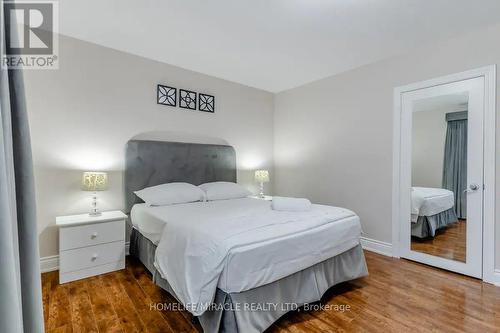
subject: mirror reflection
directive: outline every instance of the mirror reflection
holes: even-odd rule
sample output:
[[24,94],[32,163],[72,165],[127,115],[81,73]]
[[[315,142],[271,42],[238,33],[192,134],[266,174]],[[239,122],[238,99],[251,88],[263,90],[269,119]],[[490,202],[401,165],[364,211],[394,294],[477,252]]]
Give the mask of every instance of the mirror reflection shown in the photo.
[[462,262],[466,262],[466,227],[467,219],[466,204],[467,164],[467,133],[468,93],[447,95],[419,100],[413,104],[412,161],[411,218],[411,250],[425,253]]

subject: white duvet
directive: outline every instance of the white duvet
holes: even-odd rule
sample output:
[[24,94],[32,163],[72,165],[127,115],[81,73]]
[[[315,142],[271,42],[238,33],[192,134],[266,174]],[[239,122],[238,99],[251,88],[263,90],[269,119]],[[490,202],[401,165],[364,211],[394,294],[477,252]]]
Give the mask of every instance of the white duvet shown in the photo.
[[412,217],[412,222],[416,222],[419,216],[432,216],[454,207],[454,192],[440,188],[412,187],[411,194],[411,201],[412,209],[411,213]]
[[[155,257],[155,266],[163,278],[167,280],[178,298],[195,315],[201,315],[213,300],[217,286],[227,292],[239,292],[272,282],[318,263],[343,252],[359,244],[361,229],[358,217],[351,211],[336,207],[313,205],[311,210],[306,212],[285,212],[272,210],[268,201],[245,198],[157,207],[142,208],[150,217],[147,224],[147,231],[160,228],[159,224],[152,228],[151,217],[164,222]],[[141,229],[137,210],[132,216],[134,227]]]

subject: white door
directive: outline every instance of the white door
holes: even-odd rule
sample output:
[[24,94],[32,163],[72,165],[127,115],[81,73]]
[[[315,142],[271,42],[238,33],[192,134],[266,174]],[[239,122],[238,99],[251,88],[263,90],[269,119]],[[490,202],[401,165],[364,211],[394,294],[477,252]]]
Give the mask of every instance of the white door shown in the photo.
[[482,278],[483,182],[483,133],[485,81],[484,76],[401,93],[401,145],[400,168],[400,253],[401,257],[417,261],[478,278]]

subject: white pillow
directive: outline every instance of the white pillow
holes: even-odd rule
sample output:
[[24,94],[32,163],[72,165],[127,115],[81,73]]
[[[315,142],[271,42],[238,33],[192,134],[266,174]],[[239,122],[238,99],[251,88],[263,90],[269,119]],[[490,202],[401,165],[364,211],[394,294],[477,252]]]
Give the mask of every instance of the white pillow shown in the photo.
[[145,202],[148,206],[158,206],[203,201],[205,196],[204,192],[198,187],[188,183],[178,182],[173,182],[145,188],[134,193]]
[[198,186],[205,192],[205,198],[210,201],[217,200],[221,200],[241,198],[247,197],[252,194],[251,192],[244,187],[238,184],[230,182],[212,182],[210,183],[206,183]]

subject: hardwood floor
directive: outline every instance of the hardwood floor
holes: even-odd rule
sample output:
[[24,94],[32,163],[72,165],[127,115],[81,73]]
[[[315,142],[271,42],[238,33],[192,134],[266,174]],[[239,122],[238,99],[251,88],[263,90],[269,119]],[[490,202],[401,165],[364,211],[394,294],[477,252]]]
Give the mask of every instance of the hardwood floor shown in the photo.
[[458,222],[447,226],[447,227],[437,231],[435,237],[421,240],[412,236],[411,245],[412,250],[437,256],[463,262],[466,262],[466,220],[459,220]]
[[[368,277],[341,284],[332,288],[324,295],[321,304],[331,306],[328,310],[295,311],[284,316],[267,331],[288,333],[301,332],[500,332],[500,288],[483,283],[478,280],[408,261],[386,257],[365,251],[370,274]],[[159,311],[149,306],[154,303],[175,303],[172,297],[155,285],[141,263],[128,257],[127,269],[59,286],[56,272],[42,273],[44,315],[47,332],[202,332],[199,324],[193,324],[191,315],[186,312]],[[344,311],[335,310],[342,305],[345,307]]]

